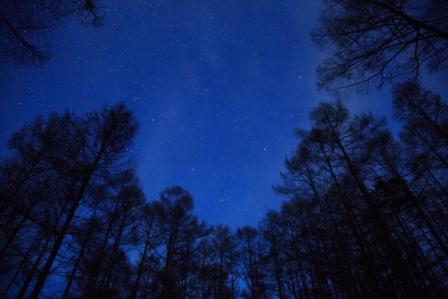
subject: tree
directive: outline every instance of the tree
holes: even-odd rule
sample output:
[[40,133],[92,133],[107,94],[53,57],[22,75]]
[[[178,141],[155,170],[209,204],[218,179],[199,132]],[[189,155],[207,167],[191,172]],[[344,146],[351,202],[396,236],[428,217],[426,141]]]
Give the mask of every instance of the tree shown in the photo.
[[51,203],[53,194],[49,194],[48,184],[54,181],[54,169],[52,164],[56,158],[57,147],[68,141],[72,118],[71,114],[66,113],[60,116],[53,114],[48,119],[38,116],[12,137],[9,144],[14,155],[2,164],[0,195],[1,195],[0,206],[1,223],[3,228],[2,235],[3,240],[0,255],[2,257],[13,241],[23,228],[30,222],[39,226],[43,229],[52,231],[50,227],[46,226],[40,217],[32,211]]
[[69,16],[78,16],[82,24],[98,26],[102,24],[102,17],[99,15],[97,5],[95,0],[77,0],[73,1],[61,0],[52,1],[38,0],[25,0],[23,1],[1,1],[0,6],[0,61],[4,62],[11,61],[21,64],[30,65],[39,65],[47,61],[50,57],[49,35],[52,28],[61,24],[63,20]]
[[202,238],[198,247],[199,251],[199,257],[198,255],[199,264],[197,276],[198,284],[200,287],[200,298],[206,298],[225,299],[236,298],[237,292],[237,267],[238,257],[236,249],[237,243],[234,236],[228,227],[221,225],[217,225],[212,231],[208,238]]
[[[120,160],[135,134],[137,126],[133,118],[132,113],[121,104],[112,107],[103,109],[101,112],[89,114],[86,118],[76,124],[76,133],[71,141],[76,142],[69,145],[73,148],[77,148],[75,156],[69,156],[65,160],[57,161],[61,164],[69,179],[69,188],[67,213],[56,233],[55,239],[47,258],[38,276],[34,287],[29,298],[38,298],[39,295],[50,272],[51,268],[71,225],[75,215],[83,200],[85,199],[92,182],[104,180],[104,175],[107,175],[111,168]],[[62,150],[71,151],[67,148],[60,148]]]
[[[155,249],[160,246],[161,238],[159,228],[157,224],[156,204],[153,202],[151,203],[146,203],[143,208],[141,221],[138,226],[140,232],[138,232],[140,248],[139,252],[140,258],[137,265],[135,281],[134,281],[131,292],[131,298],[138,298],[139,293],[144,293],[145,284],[142,288],[141,286],[141,281],[151,279],[150,276],[155,274],[157,267],[153,267],[150,260],[154,260],[155,256],[154,257]],[[152,280],[156,280],[153,277]]]
[[[438,279],[434,273],[446,273],[444,263],[448,256],[444,249],[446,241],[442,232],[444,226],[436,220],[429,217],[428,207],[435,212],[441,209],[431,201],[411,191],[412,181],[408,181],[406,163],[399,162],[406,156],[396,156],[397,145],[385,129],[383,121],[370,115],[351,116],[341,102],[320,104],[311,112],[312,126],[309,131],[298,131],[300,142],[296,153],[286,161],[287,172],[282,175],[283,183],[275,189],[291,197],[291,202],[284,205],[280,219],[287,221],[285,227],[291,231],[292,240],[286,248],[293,248],[298,255],[286,255],[286,264],[296,262],[290,272],[299,271],[295,276],[301,277],[302,283],[292,282],[288,288],[294,296],[314,294],[320,296],[340,296],[352,298],[370,298],[374,289],[388,297],[408,297],[414,294],[426,294],[435,298],[446,292],[443,279]],[[295,277],[288,272],[285,277]]]
[[397,118],[404,123],[404,129],[401,134],[402,141],[407,145],[413,145],[406,148],[407,152],[415,158],[420,157],[426,157],[434,161],[439,161],[440,166],[436,168],[448,169],[448,105],[442,100],[440,96],[422,88],[420,84],[411,81],[397,85],[394,90],[394,107]]
[[307,130],[296,130],[298,144],[293,154],[285,159],[286,170],[281,175],[282,181],[274,190],[288,197],[279,211],[269,211],[258,225],[241,227],[234,233],[226,226],[209,227],[193,214],[193,197],[183,187],[175,186],[163,190],[157,200],[147,202],[127,152],[137,127],[131,112],[121,104],[82,116],[67,113],[38,118],[23,127],[10,141],[11,155],[2,161],[0,175],[1,213],[0,232],[1,264],[0,281],[2,297],[35,298],[41,296],[47,282],[65,277],[66,281],[49,295],[59,292],[62,298],[208,298],[212,299],[261,298],[404,298],[414,297],[443,298],[448,296],[448,272],[447,169],[444,163],[448,150],[446,101],[411,81],[397,86],[394,92],[395,113],[403,123],[400,140],[387,130],[384,119],[368,114],[351,114],[341,101],[321,103],[310,113],[311,127]]
[[190,271],[194,270],[195,257],[194,256],[197,240],[208,235],[208,230],[204,223],[199,223],[196,217],[192,214],[193,202],[191,195],[181,187],[175,186],[164,190],[160,195],[160,199],[156,203],[157,220],[163,243],[162,247],[160,248],[162,256],[162,267],[158,275],[161,288],[160,298],[172,298],[176,297],[181,298],[187,296],[187,291]]
[[268,273],[265,270],[266,259],[265,258],[266,254],[264,245],[257,229],[247,226],[241,227],[243,228],[238,229],[236,234],[238,239],[238,250],[240,258],[241,273],[242,278],[246,285],[247,291],[243,292],[242,297],[254,299],[269,298],[269,289],[267,278]]
[[387,82],[403,78],[416,80],[420,77],[424,67],[429,71],[437,71],[446,67],[448,36],[448,7],[446,1],[433,0],[429,1],[412,1],[362,0],[355,1],[345,0],[326,0],[322,8],[319,25],[313,34],[314,40],[323,48],[329,50],[331,54],[317,69],[319,77],[318,86],[332,91],[355,86],[374,84],[380,86]]
[[93,231],[89,230],[81,230],[82,237],[72,271],[67,283],[66,292],[67,293],[78,269],[80,273],[77,278],[75,293],[78,297],[103,296],[117,292],[120,288],[127,289],[130,284],[130,277],[123,278],[116,272],[121,270],[131,272],[127,254],[128,248],[133,246],[137,243],[136,238],[138,220],[141,218],[141,211],[144,205],[144,198],[133,168],[126,168],[109,178],[106,190],[93,199],[91,204],[97,220]]

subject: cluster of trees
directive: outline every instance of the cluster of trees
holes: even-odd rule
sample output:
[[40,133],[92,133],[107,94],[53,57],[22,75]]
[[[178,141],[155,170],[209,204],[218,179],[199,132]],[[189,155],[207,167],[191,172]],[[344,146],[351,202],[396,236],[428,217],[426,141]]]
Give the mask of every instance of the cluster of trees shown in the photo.
[[[333,52],[319,68],[320,87],[332,90],[374,82],[383,83],[392,77],[412,80],[393,85],[394,113],[402,125],[399,135],[391,134],[384,119],[368,114],[351,115],[341,101],[321,103],[310,114],[310,129],[296,131],[298,142],[295,152],[285,160],[285,170],[275,190],[288,198],[279,211],[269,211],[256,228],[247,226],[234,231],[223,225],[210,226],[200,221],[193,213],[193,198],[187,191],[177,186],[165,189],[157,200],[146,201],[128,151],[138,127],[132,113],[122,103],[80,117],[69,112],[34,118],[10,139],[11,154],[2,160],[0,166],[0,298],[37,298],[45,296],[67,298],[253,298],[446,298],[448,292],[448,102],[418,83],[424,64],[432,71],[443,69],[448,49],[448,25],[447,2],[443,1],[329,0],[324,3],[321,24],[314,37]],[[5,30],[5,7],[14,8],[3,3],[0,12],[0,29]],[[38,5],[53,3],[46,1],[29,1]]]
[[[311,117],[312,127],[308,131],[299,130],[297,134],[300,141],[295,154],[286,160],[287,171],[283,175],[283,182],[276,189],[292,198],[282,209],[279,219],[287,236],[285,248],[292,249],[298,256],[296,269],[303,281],[299,289],[317,293],[310,297],[359,298],[388,298],[440,298],[448,296],[448,192],[448,106],[439,96],[421,88],[418,84],[408,82],[397,86],[394,93],[395,114],[404,122],[399,141],[388,131],[383,120],[370,115],[359,115],[351,116],[341,103],[323,103],[313,110]],[[289,264],[290,256],[284,259],[284,264]]]
[[294,154],[285,160],[286,169],[276,190],[290,198],[278,212],[268,212],[257,227],[243,227],[234,232],[222,225],[210,227],[193,216],[193,201],[191,195],[180,187],[166,188],[157,200],[146,201],[127,152],[138,127],[130,111],[122,103],[81,117],[68,113],[36,118],[12,137],[9,144],[14,154],[1,162],[0,200],[0,289],[2,298],[39,298],[45,286],[61,298],[378,298],[409,298],[413,297],[438,298],[448,296],[448,103],[413,81],[397,85],[394,91],[395,114],[404,123],[399,140],[389,132],[384,121],[369,114],[351,115],[341,102],[321,103],[311,113],[311,129],[297,131],[298,145]]

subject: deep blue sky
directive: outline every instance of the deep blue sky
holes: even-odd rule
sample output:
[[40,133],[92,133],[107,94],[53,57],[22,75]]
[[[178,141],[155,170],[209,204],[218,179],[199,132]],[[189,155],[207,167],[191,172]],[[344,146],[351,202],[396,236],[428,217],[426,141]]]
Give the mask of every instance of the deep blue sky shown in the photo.
[[[11,64],[0,66],[0,122],[1,146],[5,148],[7,137],[36,114],[69,109],[80,113],[97,109],[103,105],[123,101],[135,111],[140,127],[133,149],[138,165],[138,173],[148,199],[154,199],[163,188],[176,184],[188,189],[195,198],[195,211],[199,217],[211,223],[224,223],[234,227],[246,224],[255,224],[268,209],[278,207],[282,199],[272,192],[271,186],[278,182],[284,157],[294,149],[295,142],[291,129],[308,126],[308,112],[318,101],[331,99],[328,95],[317,91],[315,83],[315,67],[324,56],[310,40],[310,31],[317,21],[319,1],[238,1],[149,1],[107,1],[104,6],[105,20],[101,28],[80,27],[73,19],[53,31],[53,58],[44,67],[34,68],[17,67]],[[348,100],[349,107],[355,111],[370,111],[390,117],[390,96],[384,91]]]

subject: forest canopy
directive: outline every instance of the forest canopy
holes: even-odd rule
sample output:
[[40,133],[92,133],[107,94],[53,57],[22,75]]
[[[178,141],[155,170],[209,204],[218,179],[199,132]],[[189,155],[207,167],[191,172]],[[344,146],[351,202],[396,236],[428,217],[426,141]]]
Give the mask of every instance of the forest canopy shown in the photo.
[[[398,134],[392,133],[385,118],[369,113],[351,113],[341,97],[317,104],[309,114],[309,128],[295,128],[296,145],[293,152],[285,157],[283,172],[273,190],[284,199],[280,209],[268,211],[257,225],[232,229],[224,224],[210,225],[194,214],[194,196],[182,186],[168,186],[154,199],[147,198],[137,173],[137,166],[131,150],[140,126],[134,113],[125,102],[107,106],[88,113],[78,114],[69,111],[36,116],[9,138],[8,153],[0,162],[0,298],[139,298],[170,299],[175,298],[254,299],[277,298],[448,298],[448,101],[446,96],[428,89],[421,78],[430,72],[441,72],[445,68],[448,43],[448,7],[446,1],[326,0],[323,5],[318,28],[313,33],[315,40],[329,52],[329,56],[318,68],[318,87],[332,91],[374,84],[380,86],[391,81],[394,118],[400,125]],[[46,41],[40,33],[58,24],[67,16],[79,15],[91,25],[98,25],[101,19],[94,1],[71,1],[68,8],[65,1],[27,1],[0,3],[0,29],[7,46],[1,45],[2,58],[28,64],[41,64],[49,58]]]
[[440,97],[411,81],[397,86],[394,92],[395,111],[403,126],[398,139],[390,133],[384,120],[371,114],[351,114],[341,101],[320,103],[310,114],[312,128],[297,131],[297,148],[294,154],[286,159],[282,182],[274,188],[288,198],[279,211],[269,211],[257,227],[244,226],[235,232],[223,225],[211,226],[199,220],[193,213],[193,197],[179,186],[166,188],[155,201],[145,199],[128,150],[138,126],[132,114],[122,103],[80,117],[69,112],[37,117],[10,138],[11,155],[3,160],[1,170],[1,282],[3,296],[37,298],[50,279],[61,279],[57,293],[65,298],[375,298],[378,291],[387,298],[408,298],[416,295],[428,298],[441,298],[447,294],[447,244],[448,103]]

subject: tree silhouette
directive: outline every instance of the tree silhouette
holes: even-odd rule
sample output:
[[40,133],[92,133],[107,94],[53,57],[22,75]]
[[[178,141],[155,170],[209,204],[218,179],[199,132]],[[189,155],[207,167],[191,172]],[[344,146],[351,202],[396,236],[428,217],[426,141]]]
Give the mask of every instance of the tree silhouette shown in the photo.
[[[294,156],[286,160],[287,171],[283,176],[283,183],[275,188],[279,191],[292,197],[292,205],[285,205],[282,211],[288,211],[289,219],[296,219],[294,223],[288,225],[298,227],[299,240],[296,251],[301,252],[302,268],[306,264],[307,277],[304,281],[311,281],[313,285],[299,284],[296,288],[323,295],[370,298],[376,297],[369,290],[377,290],[387,297],[407,297],[419,294],[436,298],[446,291],[445,280],[437,277],[437,273],[444,273],[439,277],[446,277],[445,262],[448,255],[445,249],[446,241],[443,231],[446,227],[446,223],[430,217],[430,211],[441,214],[443,210],[436,204],[440,199],[423,195],[418,188],[414,191],[415,178],[407,175],[410,171],[404,160],[407,156],[397,156],[397,145],[385,129],[383,121],[369,115],[351,116],[340,102],[321,104],[313,110],[311,117],[313,125],[309,131],[299,131],[300,144]],[[437,97],[432,97],[430,106],[437,103]]]
[[429,71],[435,71],[446,67],[448,36],[448,23],[447,2],[438,0],[424,1],[351,0],[326,0],[322,8],[319,26],[313,33],[314,40],[323,48],[329,50],[330,56],[320,64],[317,70],[319,75],[318,86],[328,90],[336,90],[348,87],[374,85],[380,86],[387,82],[403,79],[411,79],[415,80],[420,77],[424,67]]
[[[167,187],[156,200],[145,199],[129,149],[138,127],[132,112],[122,103],[82,115],[69,112],[35,117],[9,139],[10,153],[0,161],[0,298],[39,298],[47,294],[64,298],[143,298],[160,299],[183,298],[222,299],[247,298],[256,299],[279,298],[446,298],[448,294],[448,106],[446,99],[418,84],[424,66],[433,72],[445,67],[448,43],[447,2],[435,0],[427,2],[368,0],[329,0],[324,3],[320,25],[313,37],[333,54],[319,66],[319,87],[331,90],[373,83],[381,85],[387,81],[403,80],[393,88],[393,105],[395,116],[402,126],[397,137],[388,130],[386,121],[371,114],[351,114],[341,100],[320,103],[310,112],[310,128],[295,130],[297,148],[286,160],[280,183],[273,188],[286,199],[278,211],[269,211],[256,226],[244,226],[234,231],[223,225],[208,226],[193,214],[193,196],[180,186]],[[0,9],[1,54],[2,60],[30,64],[41,64],[50,57],[46,34],[66,17],[77,15],[82,23],[98,25],[101,20],[94,1],[57,1],[25,0],[1,2]],[[51,289],[50,282],[56,282],[57,287]]]
[[195,267],[194,262],[194,254],[197,243],[196,241],[206,235],[208,231],[203,223],[199,223],[196,217],[192,214],[193,204],[192,197],[184,190],[180,187],[176,186],[163,191],[160,196],[160,200],[156,202],[157,217],[162,238],[162,267],[158,275],[161,288],[160,298],[171,298],[187,296],[187,288],[189,281],[190,268]]
[[[298,144],[295,152],[285,160],[285,170],[275,191],[288,197],[279,211],[269,211],[256,227],[245,226],[234,231],[223,225],[208,226],[193,215],[193,197],[179,185],[165,189],[157,200],[146,200],[127,151],[138,127],[131,113],[122,103],[80,117],[69,112],[36,117],[10,139],[11,154],[1,164],[0,284],[2,297],[37,298],[45,291],[63,298],[203,298],[223,299],[244,298],[408,298],[445,298],[448,294],[448,260],[447,169],[444,162],[448,154],[446,101],[412,81],[398,85],[394,91],[395,114],[404,123],[398,140],[388,131],[385,121],[370,114],[351,115],[341,101],[321,103],[310,113],[311,127],[307,130],[296,130]],[[48,281],[58,282],[57,291],[46,288]]]
[[95,0],[76,0],[72,1],[64,0],[49,1],[41,0],[24,0],[20,1],[0,1],[0,61],[5,62],[12,61],[19,64],[32,65],[39,65],[47,61],[51,55],[49,37],[51,30],[56,26],[60,25],[64,19],[70,16],[77,16],[81,24],[97,26],[101,25],[102,19],[98,12],[98,8]]

